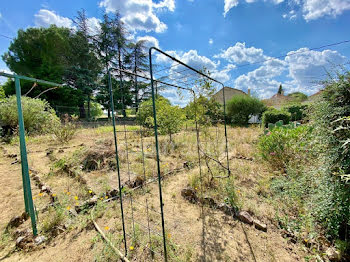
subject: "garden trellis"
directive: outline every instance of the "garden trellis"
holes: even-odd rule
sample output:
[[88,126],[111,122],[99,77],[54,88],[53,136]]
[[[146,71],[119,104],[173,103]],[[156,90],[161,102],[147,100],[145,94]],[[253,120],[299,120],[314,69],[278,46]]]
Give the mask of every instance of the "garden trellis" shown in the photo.
[[[216,179],[224,179],[230,176],[225,106],[225,94],[223,88],[223,117],[207,123],[199,122],[196,102],[202,94],[202,86],[208,86],[216,91],[224,87],[222,83],[209,76],[204,72],[197,70],[160,50],[154,47],[149,50],[150,73],[137,74],[123,69],[113,68],[109,69],[109,86],[113,115],[117,116],[112,120],[123,125],[123,130],[114,130],[115,137],[114,141],[116,150],[119,192],[123,241],[122,249],[126,255],[130,246],[137,242],[138,247],[149,251],[146,259],[163,259],[167,261],[172,255],[170,249],[173,244],[170,238],[178,226],[176,222],[167,220],[171,204],[164,200],[163,185],[171,175],[180,173],[185,174],[190,169],[195,169],[199,176],[200,184],[198,191],[199,199],[206,199],[206,184],[211,183]],[[177,98],[181,101],[185,101],[182,106],[191,102],[195,104],[194,120],[192,125],[174,135],[175,144],[179,136],[188,136],[194,143],[188,143],[186,151],[196,156],[190,159],[186,159],[179,165],[174,164],[169,157],[164,141],[165,137],[160,137],[159,125],[157,101],[159,96]],[[152,111],[153,131],[140,123],[131,130],[126,128],[127,118],[124,110],[135,113],[145,109],[143,105],[129,106],[124,105],[114,114],[112,76],[119,80],[119,92],[123,93],[124,81],[129,81],[134,78],[139,78],[134,83],[147,85],[152,100],[147,109]],[[205,234],[205,202],[199,200],[202,212],[200,216],[203,221],[203,230],[201,243],[202,255],[204,261],[206,256],[205,248],[207,240]],[[130,161],[130,154],[140,154],[140,164]],[[147,241],[140,241],[138,234],[147,236]],[[135,197],[136,189],[140,189],[141,196]],[[155,55],[161,64],[153,63]],[[157,182],[157,187],[150,187],[151,182]],[[132,191],[125,189],[126,184]],[[171,103],[176,104],[175,98]],[[119,161],[122,157],[126,161]],[[123,97],[120,101],[126,101]]]
[[18,123],[19,127],[20,148],[22,175],[23,188],[25,208],[25,212],[30,215],[32,227],[33,235],[36,236],[37,234],[37,228],[35,215],[35,211],[33,201],[31,186],[29,174],[29,169],[28,165],[27,152],[25,137],[25,131],[23,117],[21,98],[21,89],[20,80],[24,80],[46,85],[51,86],[58,87],[62,86],[59,84],[43,80],[28,77],[19,75],[11,74],[0,72],[0,76],[3,76],[8,78],[12,78],[15,80],[15,84],[17,104]]

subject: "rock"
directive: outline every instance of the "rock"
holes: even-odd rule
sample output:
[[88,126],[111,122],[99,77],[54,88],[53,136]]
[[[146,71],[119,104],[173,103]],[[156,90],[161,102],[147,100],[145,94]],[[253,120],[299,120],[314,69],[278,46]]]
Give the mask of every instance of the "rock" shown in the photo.
[[32,245],[32,241],[30,235],[23,235],[25,236],[21,236],[16,239],[16,247],[21,249],[25,249],[31,247]]
[[8,224],[6,228],[8,229],[9,228],[17,227],[22,224],[24,220],[22,216],[16,216],[12,218]]
[[58,152],[59,153],[64,153],[64,150],[63,149],[59,149]]
[[253,221],[256,229],[266,232],[267,232],[267,225],[256,219],[253,220]]
[[[108,196],[112,198],[113,197],[117,197],[119,195],[119,191],[116,189],[114,189],[110,191],[107,193]],[[97,199],[97,196],[96,197]]]
[[217,205],[214,199],[208,196],[204,196],[202,199],[201,197],[199,202],[201,203],[201,204],[210,206],[212,208],[216,207]]
[[237,218],[241,221],[247,224],[253,225],[251,224],[253,224],[253,220],[250,214],[246,211],[241,211],[237,214]]
[[43,185],[41,188],[40,192],[45,192],[49,194],[51,193],[51,188],[49,186]]
[[46,237],[44,236],[37,236],[34,240],[36,245],[39,245],[46,241]]
[[228,205],[224,203],[221,203],[217,205],[217,209],[221,210],[223,212],[227,215],[234,215],[235,211],[234,213],[234,208],[233,208]]
[[340,261],[340,255],[338,251],[334,248],[333,247],[329,247],[326,251],[326,254],[329,260],[332,261]]
[[187,200],[193,203],[197,202],[197,198],[195,190],[189,187],[182,189],[181,192],[181,196],[185,198]]
[[38,183],[39,181],[40,183],[40,179],[37,175],[33,175],[32,178],[34,181]]

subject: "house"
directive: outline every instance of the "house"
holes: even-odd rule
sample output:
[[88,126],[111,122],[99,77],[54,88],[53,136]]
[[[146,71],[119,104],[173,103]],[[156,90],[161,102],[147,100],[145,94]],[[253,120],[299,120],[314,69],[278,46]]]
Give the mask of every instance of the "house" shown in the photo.
[[223,91],[225,94],[225,105],[233,96],[238,95],[249,95],[241,90],[229,87],[225,87],[221,89],[211,97],[222,105],[224,100],[223,97]]
[[[223,96],[223,92],[225,92],[225,105],[233,96],[240,95],[249,95],[250,97],[250,89],[248,89],[248,93],[245,93],[244,91],[237,89],[229,87],[225,87],[221,89],[216,93],[214,94],[212,98],[218,102],[223,105],[223,100],[224,102]],[[252,116],[249,120],[249,123],[259,123],[261,122],[258,116],[254,115],[256,116]]]

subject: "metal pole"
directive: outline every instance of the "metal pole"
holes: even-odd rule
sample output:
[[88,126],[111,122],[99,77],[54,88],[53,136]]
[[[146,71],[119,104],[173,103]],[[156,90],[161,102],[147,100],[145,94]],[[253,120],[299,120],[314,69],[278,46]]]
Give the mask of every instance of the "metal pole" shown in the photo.
[[121,183],[120,174],[120,170],[118,152],[118,146],[117,142],[116,129],[114,111],[114,105],[112,87],[112,83],[111,78],[110,71],[108,68],[108,82],[110,97],[110,102],[112,118],[113,130],[114,136],[115,152],[117,165],[118,183],[119,190],[120,204],[122,220],[123,234],[124,240],[125,256],[127,256],[127,247],[126,236],[125,225],[123,208],[122,193]]
[[227,128],[227,122],[226,109],[225,92],[225,87],[222,83],[223,91],[223,106],[224,118],[224,122],[225,140],[225,146],[226,156],[227,164],[228,176],[232,175],[231,174],[230,168],[229,165],[228,147],[228,143]]
[[19,130],[20,146],[21,158],[22,174],[24,194],[25,204],[26,208],[26,212],[30,214],[33,233],[35,237],[37,234],[37,229],[36,225],[35,212],[33,202],[30,182],[28,162],[27,155],[25,139],[25,132],[23,116],[21,101],[21,92],[20,81],[19,77],[15,77],[15,83],[17,103],[18,118]]
[[160,163],[159,153],[158,136],[157,127],[156,110],[154,84],[152,66],[152,51],[153,47],[152,46],[149,50],[149,54],[150,72],[151,79],[152,95],[153,107],[154,127],[155,133],[156,153],[157,161],[158,181],[159,190],[160,206],[161,211],[162,229],[163,236],[164,256],[166,262],[167,262],[167,254],[166,241],[165,230],[164,213],[163,209],[162,188],[161,184]]

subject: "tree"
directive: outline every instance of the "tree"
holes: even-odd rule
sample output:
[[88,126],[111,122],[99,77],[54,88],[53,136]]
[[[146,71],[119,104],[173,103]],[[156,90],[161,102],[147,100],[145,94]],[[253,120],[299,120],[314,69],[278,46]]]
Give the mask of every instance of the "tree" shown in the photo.
[[288,97],[292,98],[292,102],[294,103],[298,103],[303,102],[308,99],[307,95],[301,92],[294,92],[289,94],[288,93]]
[[87,117],[90,118],[90,103],[92,94],[97,87],[96,82],[100,69],[99,61],[95,54],[89,33],[88,21],[84,10],[79,11],[75,21],[74,21],[78,29],[74,35],[69,39],[72,56],[70,63],[71,65],[66,69],[64,77],[67,83],[72,87],[76,89],[81,90],[84,95],[79,104],[80,118],[86,118],[84,105],[86,100],[87,102],[88,113]]
[[261,115],[266,109],[266,107],[259,99],[245,95],[236,95],[231,98],[227,103],[227,115],[231,120],[234,124],[243,125],[247,125],[250,117],[256,115]]
[[277,93],[281,95],[283,94],[283,89],[281,83],[280,85]]
[[3,86],[0,86],[0,101],[4,99],[5,97],[5,92]]
[[197,122],[201,125],[210,125],[212,122],[216,122],[223,118],[223,113],[221,107],[219,103],[212,99],[207,98],[202,95],[200,95],[195,101],[191,101],[185,108],[186,115],[187,119],[193,120],[197,119]]
[[[29,28],[25,30],[19,30],[16,38],[12,41],[8,50],[2,57],[10,70],[18,74],[36,78],[43,79],[55,82],[62,83],[64,79],[64,75],[67,69],[72,65],[73,57],[71,45],[74,41],[71,41],[74,35],[68,28],[60,28],[53,25],[48,28]],[[78,89],[72,88],[68,86],[61,87],[42,94],[47,87],[39,84],[33,87],[33,83],[25,81],[21,81],[22,93],[34,98],[40,95],[40,98],[44,99],[49,102],[52,107],[58,106],[76,106],[84,100],[83,93]],[[9,96],[15,93],[14,81],[10,80],[4,84],[5,95]]]
[[145,40],[141,40],[135,43],[130,43],[129,47],[131,52],[126,55],[125,60],[128,69],[135,74],[132,78],[133,78],[133,83],[134,87],[133,91],[134,95],[134,104],[136,108],[136,112],[137,112],[139,104],[143,99],[143,98],[147,98],[150,92],[147,92],[148,85],[144,83],[139,83],[138,80],[137,73],[142,75],[149,70],[148,59],[148,55],[146,52]]
[[[161,134],[168,134],[171,142],[172,140],[172,135],[181,130],[186,117],[183,110],[178,106],[172,106],[169,100],[163,97],[159,96],[156,100],[157,123],[159,132]],[[139,109],[137,113],[137,121],[142,125],[149,128],[153,128],[154,126],[153,103],[151,98],[141,103]]]

